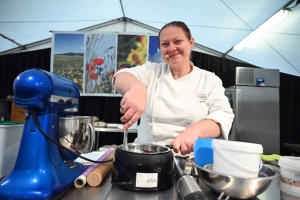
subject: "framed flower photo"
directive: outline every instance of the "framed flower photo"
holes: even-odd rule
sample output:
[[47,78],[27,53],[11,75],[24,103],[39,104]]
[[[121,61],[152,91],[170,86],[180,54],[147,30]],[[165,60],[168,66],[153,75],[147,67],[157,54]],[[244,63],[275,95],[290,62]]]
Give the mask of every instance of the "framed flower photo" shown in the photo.
[[112,81],[113,75],[115,74],[116,68],[116,49],[117,41],[116,34],[111,34],[87,33],[85,40],[85,53],[84,76],[85,84],[84,91],[85,95],[101,94],[107,96],[114,95],[115,93],[114,86],[113,88]]

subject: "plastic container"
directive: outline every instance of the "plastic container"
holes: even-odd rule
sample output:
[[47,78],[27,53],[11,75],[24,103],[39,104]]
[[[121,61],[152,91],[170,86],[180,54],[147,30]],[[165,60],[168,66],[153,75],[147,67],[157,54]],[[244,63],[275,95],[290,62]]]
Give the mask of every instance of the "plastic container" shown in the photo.
[[299,187],[295,187],[287,184],[281,181],[279,181],[279,185],[278,186],[280,190],[281,200],[300,200],[300,189]]
[[281,156],[278,162],[279,167],[280,165],[281,180],[286,183],[293,186],[298,187],[300,191],[300,157],[285,156]]
[[214,171],[221,173],[238,177],[249,178],[253,178],[258,177],[258,173],[262,166],[262,161],[260,155],[263,151],[262,145],[258,144],[242,142],[234,141],[220,140],[216,139],[212,141],[213,153],[213,161]]
[[24,125],[24,123],[18,122],[3,121],[1,122],[0,123],[0,177],[2,177],[8,174],[14,166],[18,153],[21,139]]
[[213,139],[211,138],[200,138],[196,140],[194,146],[194,162],[199,166],[203,167],[204,165],[213,163],[213,152],[212,143]]

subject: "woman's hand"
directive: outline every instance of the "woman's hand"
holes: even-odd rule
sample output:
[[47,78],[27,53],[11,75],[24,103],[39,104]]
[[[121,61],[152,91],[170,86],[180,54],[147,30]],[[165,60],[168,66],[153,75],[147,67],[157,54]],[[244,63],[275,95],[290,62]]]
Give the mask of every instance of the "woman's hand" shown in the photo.
[[130,87],[130,88],[124,95],[120,103],[120,111],[123,115],[120,120],[124,123],[123,130],[128,130],[128,128],[138,121],[144,111],[146,107],[147,101],[147,92],[145,86],[139,85],[134,85]]
[[194,146],[195,141],[198,139],[198,132],[195,132],[192,127],[189,127],[176,138],[173,143],[173,150],[177,153],[181,152],[182,155],[185,155],[190,153],[193,152]]
[[199,138],[214,138],[218,137],[221,133],[221,128],[220,124],[210,119],[204,119],[194,124],[189,127],[179,135],[177,137],[174,141],[173,144],[173,150],[177,153],[180,151],[182,155],[185,155],[191,153],[194,149],[194,145],[195,141]]
[[129,127],[133,125],[136,121],[138,121],[140,117],[144,111],[146,107],[147,101],[147,91],[145,86],[136,77],[131,74],[127,72],[122,72],[118,74],[117,74],[114,80],[114,85],[116,89],[119,93],[123,95],[123,97],[120,103],[120,111],[123,115],[120,120],[124,123],[123,130],[128,130]]

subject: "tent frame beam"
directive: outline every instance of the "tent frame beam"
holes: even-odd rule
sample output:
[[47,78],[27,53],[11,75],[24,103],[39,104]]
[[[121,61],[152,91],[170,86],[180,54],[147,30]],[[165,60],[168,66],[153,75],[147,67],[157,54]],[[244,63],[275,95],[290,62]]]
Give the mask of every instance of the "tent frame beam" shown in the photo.
[[6,39],[12,42],[18,46],[19,46],[20,50],[22,50],[26,49],[25,46],[26,45],[23,45],[8,37],[0,33],[0,37],[1,36]]

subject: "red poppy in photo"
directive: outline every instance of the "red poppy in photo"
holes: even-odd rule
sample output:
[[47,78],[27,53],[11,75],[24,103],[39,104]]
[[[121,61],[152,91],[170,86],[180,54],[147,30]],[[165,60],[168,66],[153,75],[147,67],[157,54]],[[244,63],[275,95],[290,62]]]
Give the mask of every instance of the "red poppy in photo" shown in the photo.
[[86,65],[86,70],[90,70],[89,69],[91,65],[88,63]]
[[88,69],[90,73],[93,73],[95,69],[95,67],[91,65],[90,65],[89,69]]
[[91,73],[90,76],[91,79],[94,80],[98,80],[98,77],[95,73]]
[[114,74],[114,70],[112,70],[108,72],[107,74],[111,79],[113,77],[115,73]]
[[98,65],[102,65],[103,64],[105,60],[100,58],[95,58],[93,61],[94,64]]

